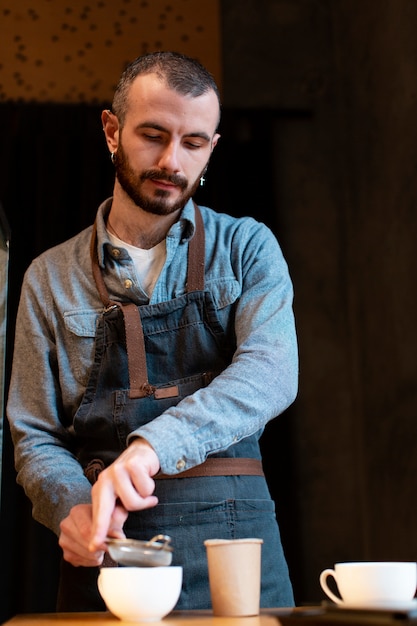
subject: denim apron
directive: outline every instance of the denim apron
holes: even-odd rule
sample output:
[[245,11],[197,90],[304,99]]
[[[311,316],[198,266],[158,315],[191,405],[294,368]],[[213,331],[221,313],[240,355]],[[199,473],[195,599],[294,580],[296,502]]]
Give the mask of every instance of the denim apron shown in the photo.
[[[91,470],[97,471],[113,462],[126,447],[126,438],[130,432],[153,419],[188,395],[209,384],[212,379],[229,365],[236,347],[234,337],[227,334],[221,325],[210,293],[204,289],[204,228],[200,212],[196,205],[196,230],[189,244],[187,293],[172,300],[152,305],[121,305],[110,300],[98,267],[95,233],[92,240],[93,269],[99,292],[106,306],[97,326],[95,357],[86,391],[74,419],[74,427],[79,445],[78,457],[91,481]],[[206,556],[204,540],[208,538],[233,538],[256,537],[263,538],[261,607],[291,606],[295,603],[275,516],[275,509],[262,471],[255,475],[217,475],[182,477],[157,477],[155,492],[159,500],[158,506],[146,510],[130,513],[124,527],[126,536],[146,540],[160,533],[171,536],[173,549],[173,565],[183,566],[183,589],[175,609],[206,609],[211,607]],[[63,560],[57,607],[59,611],[99,611],[105,608],[97,590],[98,568],[75,568]],[[259,432],[210,457],[260,459]]]

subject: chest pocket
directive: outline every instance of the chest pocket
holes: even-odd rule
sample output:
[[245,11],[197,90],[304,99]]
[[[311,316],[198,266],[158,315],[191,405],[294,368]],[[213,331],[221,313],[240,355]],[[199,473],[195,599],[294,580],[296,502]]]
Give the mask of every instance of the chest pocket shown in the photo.
[[66,331],[65,340],[68,347],[64,352],[69,363],[60,363],[62,371],[67,371],[66,366],[70,369],[78,382],[84,386],[87,384],[94,357],[96,329],[98,320],[102,312],[102,309],[93,310],[90,309],[86,310],[81,310],[69,311],[64,313],[64,323]]
[[213,278],[206,277],[206,290],[210,292],[211,298],[217,311],[220,311],[229,307],[237,301],[241,294],[242,290],[241,286],[234,276],[231,277]]

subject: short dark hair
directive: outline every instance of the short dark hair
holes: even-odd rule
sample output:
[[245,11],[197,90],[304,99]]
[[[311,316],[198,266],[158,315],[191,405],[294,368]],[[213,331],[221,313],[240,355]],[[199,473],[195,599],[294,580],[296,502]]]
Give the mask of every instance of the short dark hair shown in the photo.
[[128,93],[131,85],[138,75],[156,73],[160,79],[164,81],[168,87],[183,95],[189,95],[193,97],[197,97],[213,90],[217,96],[220,109],[221,103],[219,90],[213,76],[198,60],[176,52],[165,51],[145,54],[137,58],[127,66],[121,76],[115,91],[112,106],[112,110],[119,119],[119,123],[123,126],[126,114]]

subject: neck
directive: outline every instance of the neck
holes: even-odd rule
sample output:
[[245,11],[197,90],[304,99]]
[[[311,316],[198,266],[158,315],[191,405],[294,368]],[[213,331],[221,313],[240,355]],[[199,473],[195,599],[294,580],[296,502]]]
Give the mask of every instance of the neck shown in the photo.
[[172,214],[160,216],[149,213],[143,210],[132,202],[120,202],[114,195],[111,209],[107,219],[107,227],[110,232],[121,240],[131,245],[144,249],[150,249],[162,241],[166,236],[173,223],[178,219],[179,210]]

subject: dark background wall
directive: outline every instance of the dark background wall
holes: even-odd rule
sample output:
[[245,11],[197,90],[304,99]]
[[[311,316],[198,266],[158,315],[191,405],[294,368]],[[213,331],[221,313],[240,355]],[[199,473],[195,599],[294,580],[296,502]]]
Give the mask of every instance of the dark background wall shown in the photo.
[[225,24],[240,34],[230,39],[224,58],[225,99],[234,105],[264,108],[263,119],[269,118],[272,154],[257,154],[265,168],[273,164],[273,196],[277,232],[287,254],[295,286],[295,304],[300,346],[300,392],[284,429],[285,441],[268,438],[272,467],[276,462],[275,450],[289,456],[274,484],[299,601],[312,601],[321,597],[317,580],[320,570],[338,560],[373,559],[417,559],[416,512],[416,334],[414,326],[417,309],[415,285],[416,193],[416,132],[415,128],[417,51],[414,34],[417,21],[417,4],[405,0],[331,1],[247,2],[227,6]]
[[[268,223],[277,235],[288,259],[295,288],[295,305],[300,351],[300,391],[296,402],[283,416],[269,425],[263,442],[265,466],[277,510],[298,604],[322,601],[317,578],[321,570],[339,560],[386,559],[417,560],[416,508],[417,440],[416,330],[417,308],[415,277],[417,133],[415,129],[417,56],[417,2],[406,0],[223,0],[221,6],[224,114],[221,140],[207,178],[207,186],[198,200],[234,214],[251,214]],[[99,107],[82,105],[16,105],[0,104],[4,125],[2,131],[0,197],[11,224],[10,320],[14,315],[22,273],[35,254],[73,234],[92,221],[97,205],[111,189],[112,175],[98,122]],[[6,616],[17,612],[53,610],[58,553],[50,535],[30,519],[30,507],[16,484],[6,428],[2,488],[2,536],[8,537],[2,561],[10,575],[0,594]]]

